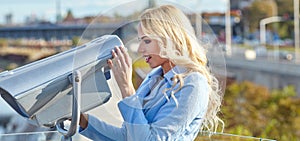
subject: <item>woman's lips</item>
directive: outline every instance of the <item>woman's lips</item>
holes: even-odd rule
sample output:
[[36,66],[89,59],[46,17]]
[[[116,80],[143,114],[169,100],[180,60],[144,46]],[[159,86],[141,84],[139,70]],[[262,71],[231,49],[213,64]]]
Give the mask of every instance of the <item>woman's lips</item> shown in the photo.
[[145,56],[146,63],[148,63],[150,61],[151,57],[152,56]]

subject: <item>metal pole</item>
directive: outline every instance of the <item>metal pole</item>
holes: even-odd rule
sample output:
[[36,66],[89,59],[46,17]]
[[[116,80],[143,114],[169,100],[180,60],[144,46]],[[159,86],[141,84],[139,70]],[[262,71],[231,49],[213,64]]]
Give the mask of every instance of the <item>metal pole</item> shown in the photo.
[[156,0],[149,0],[148,2],[149,8],[152,8],[156,6],[155,1]]
[[72,136],[76,134],[77,130],[77,126],[79,125],[80,116],[81,104],[81,90],[82,76],[80,71],[79,70],[75,70],[72,75],[73,89],[72,107],[72,111],[71,115],[72,117],[70,126],[68,130],[64,129],[64,124],[63,122],[68,119],[64,119],[64,118],[57,121],[56,126],[57,131],[63,135],[61,139],[61,141],[72,141]]
[[294,38],[295,42],[294,40],[295,44],[295,63],[300,63],[300,49],[299,49],[300,47],[299,42],[300,44],[299,39],[300,38],[299,31],[299,0],[294,0],[294,32],[295,36]]
[[196,16],[195,18],[195,22],[196,26],[195,24],[196,28],[196,36],[202,38],[202,20],[201,13],[199,14],[194,15]]
[[260,25],[260,41],[262,46],[265,46],[266,44],[266,33],[265,24],[264,20],[261,20]]
[[199,1],[199,6],[196,7],[199,9],[199,14],[197,11],[196,15],[196,19],[195,17],[196,21],[195,24],[196,22],[196,34],[198,38],[199,36],[202,40],[202,21],[203,23],[202,19],[203,21],[202,17],[201,4],[200,2],[202,1],[199,0],[198,3]]
[[225,15],[225,23],[226,39],[226,54],[229,56],[233,55],[232,54],[231,45],[231,20],[230,9],[231,11],[230,6],[230,0],[227,0],[226,3],[227,9]]
[[282,18],[278,16],[275,16],[267,18],[261,20],[260,23],[260,39],[261,45],[266,45],[266,24],[272,23],[274,22],[278,22],[282,21]]

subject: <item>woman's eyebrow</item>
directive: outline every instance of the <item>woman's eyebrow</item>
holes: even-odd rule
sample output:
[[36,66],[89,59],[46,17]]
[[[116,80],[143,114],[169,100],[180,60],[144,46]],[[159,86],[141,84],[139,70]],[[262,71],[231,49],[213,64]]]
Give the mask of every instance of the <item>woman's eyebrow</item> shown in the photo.
[[140,37],[138,37],[138,40],[141,40],[145,38],[146,37],[148,36],[144,35]]

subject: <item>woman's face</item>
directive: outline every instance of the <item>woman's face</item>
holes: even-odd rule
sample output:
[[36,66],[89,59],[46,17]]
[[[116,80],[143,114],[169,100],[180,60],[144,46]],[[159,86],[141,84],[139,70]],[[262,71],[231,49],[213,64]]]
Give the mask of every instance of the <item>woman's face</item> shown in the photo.
[[139,45],[138,52],[142,54],[145,59],[146,63],[148,63],[151,68],[156,68],[154,67],[162,66],[164,73],[170,70],[171,68],[169,60],[165,58],[161,58],[159,55],[160,51],[160,49],[158,45],[158,41],[154,39],[152,39],[144,34],[143,30],[142,32],[141,24],[139,24],[138,27],[138,37],[140,42]]

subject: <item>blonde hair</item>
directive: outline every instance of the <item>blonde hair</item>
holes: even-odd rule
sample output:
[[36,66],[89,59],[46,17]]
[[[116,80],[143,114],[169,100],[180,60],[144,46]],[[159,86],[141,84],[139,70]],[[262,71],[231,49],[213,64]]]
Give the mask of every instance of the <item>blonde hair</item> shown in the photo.
[[[206,77],[209,84],[209,97],[208,108],[202,124],[200,130],[202,131],[206,129],[210,132],[216,132],[218,128],[219,123],[223,124],[222,125],[222,132],[223,130],[224,124],[222,120],[218,117],[218,113],[220,109],[222,98],[221,90],[220,89],[218,80],[211,74],[207,65],[206,50],[199,44],[195,34],[195,32],[188,18],[182,11],[171,5],[164,5],[157,8],[148,9],[141,15],[140,19],[141,27],[143,31],[147,36],[157,40],[160,47],[160,56],[164,58],[168,58],[173,64],[187,68],[187,73],[174,75],[174,78],[180,82],[181,88],[183,84],[183,78],[187,75],[192,72],[198,72],[202,74]],[[175,83],[173,87],[176,85]]]

